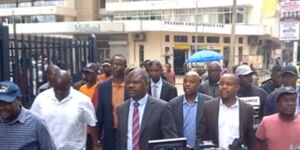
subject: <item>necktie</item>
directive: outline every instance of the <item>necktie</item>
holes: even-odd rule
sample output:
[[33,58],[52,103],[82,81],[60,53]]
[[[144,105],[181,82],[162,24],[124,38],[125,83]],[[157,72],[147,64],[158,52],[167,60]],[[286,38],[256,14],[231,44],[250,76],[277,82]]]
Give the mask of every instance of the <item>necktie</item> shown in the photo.
[[155,83],[153,86],[152,96],[155,98],[159,98],[157,96],[157,85]]
[[138,108],[139,104],[138,102],[134,102],[133,120],[132,129],[132,150],[139,150],[139,138],[140,132],[139,117],[139,112]]

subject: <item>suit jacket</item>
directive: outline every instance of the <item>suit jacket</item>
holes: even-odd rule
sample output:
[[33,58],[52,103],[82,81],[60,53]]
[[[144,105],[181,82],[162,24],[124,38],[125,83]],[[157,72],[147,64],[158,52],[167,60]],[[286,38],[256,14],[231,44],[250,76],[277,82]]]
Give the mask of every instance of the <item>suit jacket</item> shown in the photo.
[[[116,135],[114,128],[113,116],[112,111],[113,111],[112,102],[112,79],[110,79],[106,81],[99,84],[98,93],[99,96],[97,96],[98,100],[98,105],[96,113],[97,119],[97,125],[100,131],[100,136],[103,135],[103,146],[104,150],[114,150],[115,148],[115,133]],[[124,99],[128,99],[128,97],[126,93],[125,94]]]
[[[140,131],[140,135],[139,142],[140,150],[148,150],[148,141],[155,139],[174,138],[178,137],[173,117],[168,107],[167,103],[161,100],[153,98],[149,94],[146,104],[142,120]],[[117,139],[117,150],[127,150],[127,138],[128,122],[128,118],[130,103],[130,99],[117,108],[118,116],[119,122],[118,120]]]
[[[204,140],[212,140],[214,144],[219,145],[218,137],[219,133],[218,128],[218,119],[220,102],[220,98],[218,98],[218,99],[210,101],[205,102],[203,108],[203,115],[200,122],[200,136],[196,138],[201,141]],[[245,146],[246,145],[249,149],[253,148],[255,140],[253,125],[253,110],[252,106],[240,100],[239,101],[239,121],[240,127],[239,125],[240,136],[239,138]]]
[[[172,114],[175,120],[175,122],[179,137],[183,137],[183,126],[184,122],[183,113],[183,104],[184,96],[186,95],[181,95],[177,97],[176,97],[169,102],[168,104],[170,108]],[[198,136],[199,132],[197,132],[199,128],[200,122],[201,116],[202,118],[203,105],[204,101],[211,100],[214,98],[210,96],[205,94],[198,93],[197,113],[196,116],[196,132]]]
[[[177,95],[177,90],[175,86],[162,79],[162,89],[160,97],[160,99],[164,100],[168,102],[172,99],[176,97]],[[149,84],[148,93],[149,94],[151,95],[151,84]]]

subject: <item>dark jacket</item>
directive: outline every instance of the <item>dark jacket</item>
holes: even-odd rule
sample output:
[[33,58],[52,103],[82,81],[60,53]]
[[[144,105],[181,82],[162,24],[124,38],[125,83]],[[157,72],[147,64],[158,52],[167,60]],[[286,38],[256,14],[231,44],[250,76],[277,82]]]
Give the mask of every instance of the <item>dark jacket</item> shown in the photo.
[[[96,111],[97,121],[97,125],[100,131],[100,135],[103,135],[103,146],[104,150],[114,150],[115,148],[115,140],[116,140],[115,136],[116,132],[114,128],[113,116],[112,111],[113,113],[112,100],[112,79],[107,80],[107,81],[100,83],[98,90],[99,94],[98,99],[98,106]],[[129,98],[126,93],[125,94],[124,98],[127,99]]]
[[[169,102],[168,104],[172,113],[173,116],[175,120],[175,122],[177,129],[179,137],[183,137],[183,126],[184,122],[183,113],[183,103],[184,95],[179,95],[181,96],[176,97]],[[201,116],[202,118],[203,105],[204,101],[212,100],[214,98],[208,95],[199,93],[198,94],[197,112],[196,119],[196,136],[200,133],[198,132],[197,132],[199,128],[200,122]]]
[[264,81],[260,87],[263,89],[269,94],[277,88],[279,88],[275,86],[274,82],[270,79],[268,80]]
[[[144,111],[140,128],[139,146],[140,150],[148,150],[148,141],[151,140],[157,139],[174,138],[178,137],[173,117],[170,111],[166,102],[152,97],[149,94]],[[117,140],[117,150],[127,150],[127,144],[128,122],[128,118],[130,103],[130,99],[117,108],[118,115],[118,119]]]
[[[162,90],[161,92],[160,99],[165,101],[168,102],[172,99],[177,96],[177,90],[175,86],[162,79]],[[151,84],[149,84],[148,93],[150,96],[151,94]]]
[[218,83],[214,85],[209,83],[209,80],[207,80],[203,82],[200,86],[199,92],[202,93],[209,95],[215,98],[219,97],[220,95],[219,83]]
[[[218,124],[219,112],[220,100],[219,98],[214,100],[208,101],[205,102],[203,108],[203,114],[200,123],[200,136],[196,138],[200,141],[207,140],[211,140],[214,144],[219,145],[219,132],[223,132],[218,130]],[[253,126],[253,120],[252,118],[253,110],[252,106],[240,100],[239,101],[239,114],[240,112],[239,119],[240,141],[249,148],[253,148],[255,141],[254,131]]]

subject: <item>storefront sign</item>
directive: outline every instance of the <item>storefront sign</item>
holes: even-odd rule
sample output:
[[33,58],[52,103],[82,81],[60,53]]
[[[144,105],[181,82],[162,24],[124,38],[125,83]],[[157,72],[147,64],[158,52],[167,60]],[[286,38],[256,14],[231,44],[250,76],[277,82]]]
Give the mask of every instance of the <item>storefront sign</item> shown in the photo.
[[286,40],[290,41],[295,40],[299,40],[299,23],[292,22],[290,23],[280,23],[280,40]]
[[200,23],[184,22],[177,22],[165,21],[164,24],[167,25],[179,25],[183,26],[181,25],[187,26],[191,26],[206,27],[212,27],[219,28],[223,28],[225,27],[224,24],[214,24],[204,23]]
[[190,45],[186,44],[174,44],[174,47],[172,48],[177,49],[181,49],[188,50],[192,47]]
[[101,31],[100,24],[75,24],[74,27],[75,31],[78,32],[82,32],[84,33],[89,32],[91,33],[95,32],[99,32]]

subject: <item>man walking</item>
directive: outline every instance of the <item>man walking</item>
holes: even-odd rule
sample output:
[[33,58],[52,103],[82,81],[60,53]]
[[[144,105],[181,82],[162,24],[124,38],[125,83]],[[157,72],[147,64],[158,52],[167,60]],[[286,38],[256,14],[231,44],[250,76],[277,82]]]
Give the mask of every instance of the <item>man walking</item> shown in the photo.
[[175,97],[177,96],[177,91],[176,87],[166,81],[161,78],[162,72],[162,66],[160,62],[156,60],[152,60],[154,61],[151,61],[148,67],[148,71],[151,78],[151,84],[149,84],[149,87],[148,92],[152,97],[164,100],[168,102],[169,101]]
[[265,102],[267,97],[267,93],[262,89],[254,85],[253,84],[253,70],[251,70],[250,66],[246,65],[241,65],[236,69],[235,74],[238,78],[239,77],[240,84],[240,88],[237,94],[237,95],[240,99],[245,101],[253,106],[255,111],[254,113],[254,117],[255,121],[254,123],[257,127],[260,122],[263,116],[264,109],[265,105]]
[[[95,128],[96,124],[96,118],[94,109],[90,99],[85,95],[71,87],[71,75],[66,70],[61,70],[59,74],[55,78],[53,82],[53,88],[47,90],[37,96],[32,106],[31,110],[45,120],[48,127],[56,145],[59,150],[64,150],[68,149],[77,150],[84,150],[86,146],[86,142],[87,128],[88,125]],[[94,146],[94,150],[98,149],[99,147],[97,140],[96,131],[92,135]]]
[[[294,88],[297,92],[297,97],[299,97],[300,95],[299,87],[297,85],[298,75],[296,67],[291,65],[290,65],[283,67],[281,74],[281,79],[282,85],[283,87],[288,86],[290,86]],[[271,115],[278,112],[275,96],[276,90],[272,92],[271,92],[267,98],[266,104],[264,112],[264,115]],[[299,100],[297,100],[296,103],[297,103],[296,108],[296,113],[299,113],[300,111],[299,105]]]
[[295,150],[300,148],[300,118],[298,114],[295,114],[296,103],[297,99],[297,94],[296,90],[292,87],[282,87],[275,91],[276,104],[279,112],[269,116],[264,117],[256,133],[257,140],[256,145],[256,150],[264,150],[266,143],[269,150]]
[[239,146],[244,145],[251,149],[254,143],[253,119],[253,110],[252,106],[237,98],[237,92],[240,86],[239,80],[235,75],[231,74],[224,74],[220,80],[220,93],[221,97],[214,100],[205,102],[203,108],[203,114],[200,123],[200,135],[198,139],[201,141],[210,140],[219,147],[225,149],[229,149],[231,145],[236,139]]
[[130,72],[126,78],[126,89],[128,93],[131,98],[117,108],[118,116],[117,141],[117,150],[148,150],[148,142],[149,140],[169,138],[176,138],[177,134],[175,125],[173,117],[168,107],[167,103],[161,100],[154,98],[147,94],[149,79],[147,72],[143,69],[137,69]]
[[25,108],[21,106],[21,98],[20,100],[21,93],[19,87],[15,83],[8,81],[1,81],[0,84],[0,150],[56,150],[56,147],[54,143],[44,122],[37,116],[33,114]]
[[269,94],[277,88],[279,88],[281,85],[281,73],[282,67],[278,65],[274,66],[271,70],[271,78],[268,80],[262,83],[262,85],[260,87],[263,89]]
[[[79,91],[88,96],[91,100],[93,96],[95,91],[97,90],[98,82],[97,76],[98,74],[98,68],[97,64],[93,63],[88,63],[83,69],[83,79],[85,82],[85,84],[80,87]],[[92,150],[93,146],[92,137],[93,132],[94,132],[91,127],[88,127],[87,144],[87,150]],[[94,100],[96,101],[92,101],[94,108],[96,108],[98,104],[98,101]]]
[[208,76],[208,80],[205,81],[201,84],[199,92],[209,95],[215,98],[219,97],[220,96],[219,83],[221,72],[222,70],[220,64],[217,62],[213,62],[209,64],[208,64],[207,68]]
[[199,130],[200,118],[201,120],[203,105],[204,101],[210,100],[214,98],[205,94],[199,93],[200,81],[201,80],[199,74],[195,72],[189,72],[185,74],[183,82],[184,95],[181,95],[173,99],[169,102],[170,109],[175,120],[175,122],[177,129],[179,137],[186,137],[187,139],[187,143],[191,149],[195,147],[196,136],[196,132],[198,136],[199,136],[199,132],[197,132]]
[[104,82],[100,83],[97,95],[94,98],[98,99],[97,118],[98,122],[97,125],[101,135],[104,135],[101,137],[103,149],[106,150],[114,150],[116,145],[115,144],[116,128],[117,130],[118,121],[116,109],[119,105],[123,103],[126,98],[125,85],[125,70],[127,66],[127,62],[126,58],[122,55],[116,54],[111,59],[112,73],[112,77]]

